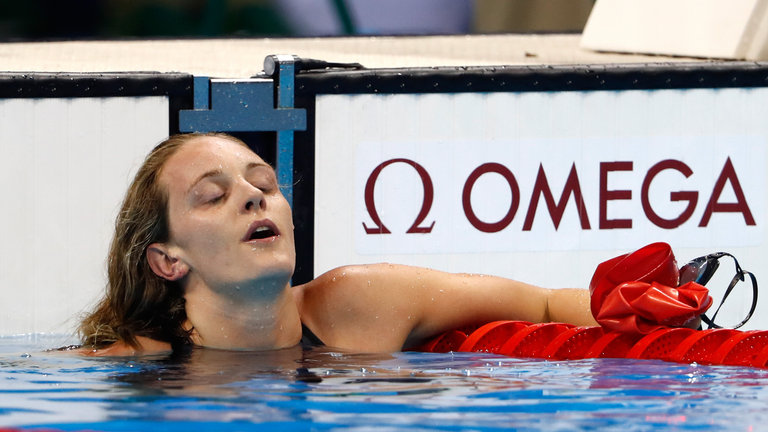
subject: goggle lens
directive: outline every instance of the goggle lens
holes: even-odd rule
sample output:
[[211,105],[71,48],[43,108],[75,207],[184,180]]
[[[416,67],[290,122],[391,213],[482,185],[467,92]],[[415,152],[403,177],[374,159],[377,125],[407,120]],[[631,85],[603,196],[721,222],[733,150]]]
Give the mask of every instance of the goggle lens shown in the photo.
[[718,253],[694,259],[680,269],[680,285],[690,282],[695,282],[704,285],[710,280],[719,266],[719,260],[723,255],[722,253]]
[[709,328],[720,328],[722,327],[714,322],[717,315],[727,298],[736,286],[742,286],[741,282],[745,282],[748,275],[752,286],[752,302],[750,310],[745,318],[738,324],[732,328],[738,328],[744,325],[751,317],[756,307],[757,302],[758,290],[756,278],[751,272],[745,271],[741,268],[737,260],[732,255],[723,252],[719,252],[702,257],[696,258],[681,268],[679,281],[680,285],[690,282],[695,282],[705,286],[712,278],[719,266],[719,259],[723,257],[727,256],[733,259],[736,267],[736,273],[731,280],[723,295],[722,299],[711,318],[708,317],[704,314],[701,315],[702,320],[709,325]]

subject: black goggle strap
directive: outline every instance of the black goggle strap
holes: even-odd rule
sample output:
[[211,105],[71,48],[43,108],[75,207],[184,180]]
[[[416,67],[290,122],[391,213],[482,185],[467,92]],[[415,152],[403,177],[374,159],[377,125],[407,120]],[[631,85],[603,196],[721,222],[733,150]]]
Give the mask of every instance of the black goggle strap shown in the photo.
[[[736,269],[736,273],[729,284],[717,308],[711,318],[707,317],[706,314],[702,314],[700,319],[708,325],[708,328],[723,328],[714,322],[719,311],[734,288],[739,281],[745,281],[745,274],[750,277],[752,288],[752,301],[750,309],[746,317],[738,324],[732,327],[735,329],[743,326],[752,316],[756,308],[758,296],[758,287],[756,279],[753,273],[743,270],[734,256],[725,252],[721,252],[705,256],[707,262],[717,262],[721,257],[726,256],[733,258]],[[715,270],[711,271],[705,271],[706,277],[697,278],[697,281],[703,285],[708,282]],[[712,268],[716,269],[717,265]]]

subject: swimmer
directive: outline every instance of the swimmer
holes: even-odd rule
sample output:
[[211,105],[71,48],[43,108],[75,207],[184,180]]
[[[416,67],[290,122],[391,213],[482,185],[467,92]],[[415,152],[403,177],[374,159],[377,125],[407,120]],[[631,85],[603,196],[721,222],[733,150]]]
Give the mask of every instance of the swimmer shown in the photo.
[[117,219],[108,259],[108,281],[106,294],[79,327],[85,352],[95,355],[126,355],[160,353],[187,346],[237,350],[266,350],[290,347],[307,341],[359,352],[392,352],[415,347],[445,330],[497,320],[555,321],[581,325],[597,325],[589,309],[589,290],[576,288],[548,289],[500,277],[449,273],[423,268],[390,264],[352,265],[334,269],[305,284],[291,287],[295,262],[292,211],[280,191],[274,170],[237,138],[222,134],[183,134],[164,140],[148,155],[129,188]]

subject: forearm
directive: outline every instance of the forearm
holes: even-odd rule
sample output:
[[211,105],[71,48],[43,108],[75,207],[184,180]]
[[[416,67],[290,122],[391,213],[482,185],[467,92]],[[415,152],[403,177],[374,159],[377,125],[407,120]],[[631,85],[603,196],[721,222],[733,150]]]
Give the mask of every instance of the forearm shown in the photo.
[[590,305],[590,293],[588,289],[568,288],[561,289],[551,289],[548,294],[547,301],[547,309],[546,320],[553,322],[561,322],[583,326],[594,326],[598,325],[591,312]]
[[475,324],[501,320],[517,320],[535,322],[561,322],[583,326],[598,325],[592,316],[590,308],[590,295],[588,289],[547,289],[501,277],[475,275],[442,275],[441,294],[432,297],[439,307],[430,307],[422,324],[419,334],[429,334],[430,330],[438,332],[468,324]]
[[[412,335],[416,337],[428,337],[450,329],[502,320],[514,320],[534,322],[544,322],[549,321],[547,306],[551,291],[537,286],[501,277],[472,274],[456,274],[429,271],[431,276],[422,280],[437,281],[436,289],[430,284],[422,288],[430,300],[426,302],[418,300],[415,302],[426,306],[416,315],[420,317],[419,324]],[[416,294],[411,294],[410,299],[417,299]]]

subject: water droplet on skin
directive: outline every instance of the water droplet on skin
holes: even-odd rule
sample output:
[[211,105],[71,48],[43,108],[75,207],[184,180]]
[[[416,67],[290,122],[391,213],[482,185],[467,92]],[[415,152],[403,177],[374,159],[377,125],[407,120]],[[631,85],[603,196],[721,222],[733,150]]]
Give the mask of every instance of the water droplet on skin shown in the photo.
[[335,282],[336,281],[336,277],[334,277],[336,276],[332,277],[332,282]]

